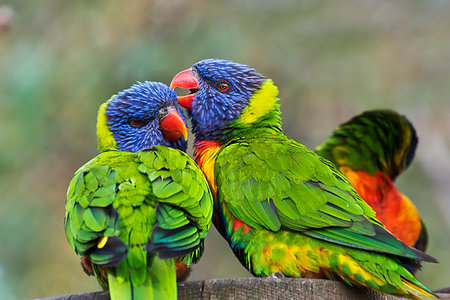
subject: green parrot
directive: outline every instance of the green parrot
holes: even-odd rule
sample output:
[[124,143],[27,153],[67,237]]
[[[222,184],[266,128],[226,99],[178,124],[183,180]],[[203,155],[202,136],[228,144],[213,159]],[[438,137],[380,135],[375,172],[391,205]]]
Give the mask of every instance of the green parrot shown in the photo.
[[416,265],[423,261],[437,262],[434,258],[406,245],[393,236],[375,216],[375,212],[360,198],[344,175],[330,162],[282,133],[277,87],[268,79],[248,66],[225,60],[207,59],[194,64],[191,68],[175,75],[170,87],[190,89],[190,94],[178,96],[179,104],[189,110],[195,135],[194,156],[209,182],[215,200],[213,222],[243,265],[256,276],[268,276],[274,273],[280,273],[288,277],[338,278],[351,285],[364,286],[381,292],[421,299],[435,299],[434,294],[414,277],[402,264]]
[[179,261],[188,266],[200,258],[203,248],[203,241],[208,231],[212,217],[213,201],[207,182],[195,162],[185,153],[187,134],[185,122],[177,106],[176,92],[163,84],[155,82],[145,82],[136,84],[114,96],[101,105],[98,113],[97,130],[100,154],[81,167],[71,180],[67,193],[65,220],[66,236],[75,253],[80,256],[85,270],[94,274],[103,289],[109,289],[112,300],[143,299],[177,299],[177,294],[175,262]]

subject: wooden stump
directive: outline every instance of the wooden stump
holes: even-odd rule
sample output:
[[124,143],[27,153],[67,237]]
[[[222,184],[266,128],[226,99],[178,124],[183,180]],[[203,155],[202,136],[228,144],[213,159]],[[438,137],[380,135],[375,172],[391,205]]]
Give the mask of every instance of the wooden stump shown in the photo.
[[[368,289],[351,287],[345,283],[341,282],[326,280],[291,278],[238,278],[236,279],[218,279],[199,281],[182,282],[178,284],[178,299],[186,300],[209,299],[223,299],[242,300],[246,299],[265,300],[284,299],[313,300],[326,300],[330,299],[339,300],[387,300],[406,299],[376,292]],[[38,299],[40,300],[109,300],[109,292],[95,292],[91,293],[70,295]],[[440,299],[450,299],[450,294],[439,294]]]

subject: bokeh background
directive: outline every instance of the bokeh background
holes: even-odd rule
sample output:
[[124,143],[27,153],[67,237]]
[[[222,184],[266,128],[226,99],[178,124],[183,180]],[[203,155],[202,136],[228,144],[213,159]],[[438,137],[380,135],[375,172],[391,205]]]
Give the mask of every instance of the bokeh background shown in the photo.
[[[317,0],[246,0],[214,1],[176,0],[132,1],[85,0],[71,1],[49,0],[45,1],[1,0],[0,5],[0,299],[27,299],[99,290],[96,279],[86,277],[64,236],[63,224],[65,192],[74,171],[97,153],[95,126],[97,107],[107,98],[137,81],[154,80],[168,83],[177,72],[204,58],[225,58],[252,65],[279,85],[285,133],[310,147],[321,144],[336,126],[364,110],[376,108],[391,108],[406,114],[416,127],[420,140],[415,162],[397,181],[401,190],[413,199],[427,224],[431,240],[428,252],[441,260],[439,264],[426,264],[418,278],[433,289],[450,286],[450,32],[450,1],[378,0],[323,1]],[[195,268],[190,280],[250,276],[232,255],[224,241],[213,228],[208,236],[204,258]]]

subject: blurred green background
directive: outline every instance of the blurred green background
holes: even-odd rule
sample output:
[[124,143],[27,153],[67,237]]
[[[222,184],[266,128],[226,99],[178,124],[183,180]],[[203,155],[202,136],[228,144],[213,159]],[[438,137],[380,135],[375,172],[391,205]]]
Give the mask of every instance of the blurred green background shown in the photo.
[[[118,91],[126,88],[136,81],[153,80],[168,83],[177,72],[204,58],[225,58],[252,65],[279,85],[285,133],[310,147],[314,147],[324,141],[336,126],[364,110],[375,108],[392,108],[408,116],[417,129],[420,141],[415,161],[398,180],[399,188],[416,203],[428,227],[431,240],[428,252],[441,260],[439,264],[426,264],[417,277],[432,289],[442,288],[450,285],[450,107],[450,1],[377,0],[327,1],[271,0],[198,1],[189,0],[120,1],[3,0],[0,4],[0,299],[25,299],[99,290],[96,280],[85,276],[64,235],[63,224],[65,192],[74,171],[96,154],[95,122],[98,105]],[[204,258],[195,267],[190,280],[250,276],[232,255],[224,241],[213,229],[208,237]]]

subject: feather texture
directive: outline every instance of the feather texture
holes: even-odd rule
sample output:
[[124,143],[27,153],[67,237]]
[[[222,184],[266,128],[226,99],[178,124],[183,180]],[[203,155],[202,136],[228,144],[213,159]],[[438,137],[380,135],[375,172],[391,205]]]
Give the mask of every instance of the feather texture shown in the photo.
[[[89,258],[92,263],[101,267],[111,267],[108,272],[113,277],[108,281],[127,285],[123,282],[131,282],[134,288],[141,286],[151,286],[152,265],[162,258],[168,258],[174,264],[174,257],[183,256],[183,261],[188,265],[199,258],[212,214],[212,200],[207,183],[195,163],[181,151],[163,146],[154,146],[154,150],[144,151],[136,154],[118,151],[111,151],[102,153],[77,171],[69,187],[65,223],[67,238],[77,254]],[[172,291],[165,297],[174,298],[175,280],[169,279],[156,288]],[[99,241],[105,236],[109,240],[103,247],[99,247]],[[176,269],[171,267],[173,277]],[[194,194],[191,187],[196,186]],[[179,174],[172,177],[170,173]]]

